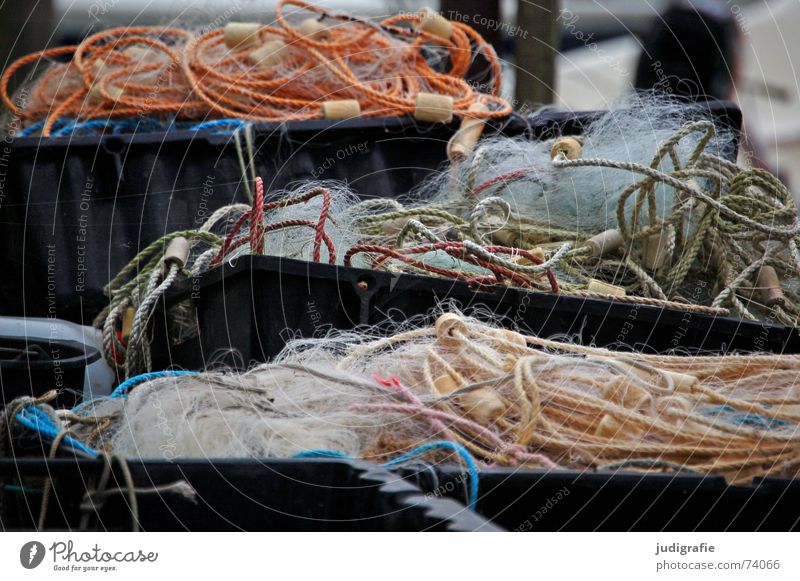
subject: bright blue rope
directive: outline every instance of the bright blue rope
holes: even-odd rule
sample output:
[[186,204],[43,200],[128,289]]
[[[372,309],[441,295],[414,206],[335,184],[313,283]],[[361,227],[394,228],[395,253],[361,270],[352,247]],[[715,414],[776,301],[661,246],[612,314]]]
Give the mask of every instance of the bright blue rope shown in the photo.
[[217,120],[207,121],[193,126],[188,129],[192,131],[209,130],[220,133],[225,133],[234,131],[244,126],[245,124],[242,120],[236,119],[219,119]]
[[[56,137],[62,137],[80,134],[87,135],[94,135],[106,130],[116,135],[128,133],[143,133],[157,131],[169,131],[177,129],[183,129],[193,131],[208,130],[214,133],[230,133],[243,127],[245,122],[238,119],[220,119],[197,123],[176,124],[173,118],[166,123],[152,117],[130,117],[119,119],[98,119],[83,121],[61,118],[55,122],[51,136]],[[40,132],[46,121],[40,121],[25,128],[19,132],[19,136],[31,136]]]
[[43,128],[45,121],[40,121],[36,123],[24,128],[19,134],[21,136],[29,136],[35,133]]
[[309,450],[307,451],[299,452],[292,457],[297,458],[337,458],[352,459],[349,455],[338,451],[332,450]]
[[[45,438],[51,441],[57,437],[60,431],[45,412],[34,406],[27,406],[20,411],[16,416],[16,420],[23,426],[40,434]],[[69,436],[65,436],[60,442],[74,449],[95,457],[100,453]]]
[[[59,433],[59,429],[52,421],[49,416],[40,409],[34,406],[26,406],[15,416],[21,425],[40,434],[50,440],[55,439]],[[109,398],[121,398],[126,396],[128,391],[137,385],[144,382],[165,377],[175,377],[185,375],[191,375],[199,372],[172,370],[170,371],[161,371],[142,374],[131,378],[121,384],[110,394]],[[62,442],[74,449],[96,457],[100,453],[67,435]],[[72,411],[74,412],[107,398],[97,398],[76,406]]]
[[102,396],[91,399],[77,405],[72,409],[72,413],[76,414],[84,408],[91,406],[111,398],[125,397],[128,391],[134,387],[145,381],[149,381],[152,379],[158,379],[162,377],[176,377],[180,375],[192,375],[199,372],[195,371],[152,371],[154,372],[141,374],[126,380],[119,384],[115,390],[106,396]]
[[86,130],[93,130],[88,134],[93,134],[95,129],[103,129],[114,126],[116,122],[101,120],[91,120],[89,121],[71,123],[51,134],[54,137],[69,136],[86,132]]
[[468,508],[474,509],[478,499],[479,489],[479,470],[471,454],[462,445],[455,442],[447,441],[437,441],[424,444],[384,464],[383,467],[392,467],[406,462],[432,450],[443,449],[453,452],[459,455],[466,465],[470,478]]
[[[79,122],[72,120],[59,120],[54,128],[52,136],[57,137],[69,136],[79,134],[94,135],[110,129],[112,134],[135,133],[144,133],[154,131],[167,131],[171,128],[157,119],[150,117],[130,117],[116,120],[108,119],[98,119]],[[42,121],[27,128],[21,135],[28,135],[44,126]]]
[[169,131],[170,127],[165,125],[157,119],[150,117],[129,117],[113,122],[113,134],[134,133],[145,133],[153,131]]
[[[460,444],[449,441],[437,441],[424,444],[381,465],[388,468],[403,464],[433,450],[444,449],[458,454],[466,465],[470,478],[468,508],[474,509],[478,499],[479,489],[479,470],[471,454]],[[59,434],[58,428],[44,412],[34,406],[29,406],[17,413],[17,420],[24,426],[35,431],[52,440]],[[109,399],[126,397],[129,390],[141,383],[165,377],[175,377],[198,374],[197,371],[169,370],[141,374],[124,381],[110,394]],[[295,454],[294,458],[352,458],[346,454],[333,450],[309,450]],[[66,435],[61,441],[75,449],[95,456],[100,453]],[[89,401],[76,407],[75,410],[93,402]]]
[[[388,468],[400,465],[427,453],[433,450],[444,449],[458,454],[464,462],[470,477],[468,507],[474,510],[479,494],[479,470],[473,456],[460,444],[449,441],[437,441],[424,444],[381,465]],[[341,452],[333,450],[308,450],[294,455],[295,458],[352,458]]]
[[[40,121],[23,129],[19,134],[21,136],[31,136],[40,131],[45,125],[45,121]],[[71,124],[75,121],[68,119],[58,119],[54,124],[53,129],[57,130],[64,127],[66,125]]]
[[[17,414],[16,419],[21,425],[40,434],[49,440],[53,440],[59,435],[59,429],[45,412],[34,406],[27,406]],[[194,371],[161,371],[142,374],[129,379],[121,384],[110,394],[109,398],[121,398],[126,396],[128,391],[140,383],[164,377],[175,377],[185,375],[190,375],[198,373]],[[79,441],[69,436],[65,436],[61,442],[74,449],[96,457],[99,453]],[[76,406],[72,411],[75,412],[87,406],[107,398],[97,398]]]
[[192,375],[200,373],[196,371],[169,370],[165,371],[160,371],[141,374],[128,379],[122,383],[110,394],[109,398],[116,398],[125,396],[127,391],[139,384],[144,382],[166,377],[175,377],[187,375]]

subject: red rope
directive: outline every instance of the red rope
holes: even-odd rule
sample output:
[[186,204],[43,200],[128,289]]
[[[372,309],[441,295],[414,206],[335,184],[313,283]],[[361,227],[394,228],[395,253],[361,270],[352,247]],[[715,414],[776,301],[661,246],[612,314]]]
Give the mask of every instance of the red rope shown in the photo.
[[[360,253],[373,253],[382,255],[373,261],[372,268],[378,268],[389,259],[393,258],[420,269],[447,277],[465,281],[471,284],[496,284],[505,278],[524,288],[531,288],[529,282],[523,277],[509,268],[488,261],[473,254],[459,242],[441,242],[437,243],[405,248],[397,250],[378,245],[365,244],[355,246],[348,251],[344,259],[345,266],[352,266],[352,257]],[[435,250],[442,250],[454,257],[489,270],[495,275],[494,279],[485,276],[481,277],[469,276],[454,270],[443,268],[428,264],[409,255],[423,254]],[[488,246],[484,249],[490,252],[524,257],[535,264],[542,264],[544,260],[527,250],[497,246]],[[548,268],[545,272],[553,292],[559,292],[559,287],[552,270]]]
[[[225,255],[249,240],[252,254],[264,254],[266,250],[264,242],[264,235],[269,232],[295,226],[310,227],[315,230],[313,255],[314,262],[320,262],[322,245],[326,246],[329,255],[328,262],[334,265],[336,261],[336,252],[334,243],[325,230],[329,215],[331,200],[330,192],[325,188],[321,187],[315,188],[301,195],[287,199],[264,203],[264,188],[262,178],[257,177],[255,184],[255,194],[251,210],[238,218],[228,233],[210,266],[216,266],[221,263]],[[288,220],[268,225],[264,225],[264,216],[267,211],[307,202],[318,196],[322,196],[323,200],[319,218],[316,223],[306,220]],[[248,220],[250,231],[249,238],[236,239],[238,234]]]
[[476,197],[488,189],[499,183],[513,181],[523,178],[536,171],[534,168],[522,168],[505,173],[495,177],[482,183],[477,187],[468,193],[469,196]]
[[[265,206],[265,210],[270,210],[306,202],[318,196],[322,196],[323,202],[319,219],[315,227],[316,231],[314,242],[314,249],[313,260],[320,263],[321,257],[321,247],[325,233],[325,226],[327,222],[331,203],[331,196],[329,191],[325,188],[321,187],[317,187],[301,195],[284,200],[280,200],[269,203]],[[332,250],[332,246],[328,246],[329,252],[329,263],[335,263],[335,250]]]
[[[294,227],[308,227],[316,230],[317,223],[307,220],[287,220],[280,222],[266,225],[265,232],[270,232],[282,229]],[[335,246],[332,240],[327,233],[323,231],[322,236],[322,243],[325,244],[329,254],[329,264],[335,264],[336,260],[336,255]],[[231,243],[227,251],[229,252],[249,242],[249,238],[242,236]]]
[[255,193],[250,218],[250,246],[252,254],[264,254],[264,189],[262,177],[257,177],[255,181]]
[[349,250],[344,259],[345,266],[352,266],[351,261],[353,255],[364,252],[370,252],[382,254],[389,258],[394,258],[415,267],[443,276],[465,281],[469,281],[470,277],[456,271],[442,268],[431,265],[405,255],[398,251],[393,249],[377,245],[364,244],[355,246]]
[[230,251],[230,247],[236,235],[243,225],[245,221],[249,219],[251,214],[248,212],[239,217],[239,218],[232,227],[211,264],[213,266],[220,264],[224,256]]

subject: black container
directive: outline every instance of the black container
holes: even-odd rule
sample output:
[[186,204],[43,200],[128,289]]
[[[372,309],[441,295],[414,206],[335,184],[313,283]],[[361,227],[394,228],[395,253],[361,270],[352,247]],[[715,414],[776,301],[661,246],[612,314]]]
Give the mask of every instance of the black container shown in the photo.
[[[204,131],[175,131],[166,133],[62,137],[17,137],[7,146],[0,162],[0,241],[4,250],[1,264],[5,275],[0,283],[0,315],[49,316],[86,324],[108,303],[101,289],[143,248],[166,233],[198,227],[218,207],[246,200],[236,145],[231,135]],[[458,125],[420,124],[409,118],[383,119],[357,119],[339,122],[315,121],[280,124],[258,124],[253,127],[255,172],[264,178],[267,192],[285,188],[300,179],[344,180],[362,197],[402,196],[440,168],[446,159],[446,144]],[[578,133],[599,113],[548,113],[529,118],[515,116],[486,130],[488,134],[500,132],[509,136],[525,135],[532,139]],[[729,102],[691,106],[698,114],[714,116],[737,132],[741,124],[741,112]]]
[[[494,468],[482,470],[480,476],[480,496],[475,510],[497,526],[514,531],[790,531],[800,529],[800,481],[787,479],[756,479],[750,486],[728,485],[722,477],[679,474],[606,473],[542,471]],[[431,494],[463,500],[467,478],[457,468],[438,467],[435,480],[428,471],[405,471],[406,476]]]
[[[455,531],[498,530],[493,526],[452,499],[428,497],[417,487],[379,466],[362,461],[331,459],[241,459],[199,460],[130,460],[128,463],[136,488],[153,488],[184,480],[197,492],[194,502],[178,494],[163,492],[136,495],[141,530],[152,531]],[[80,505],[87,487],[95,487],[103,465],[100,460],[22,458],[16,460],[0,458],[0,480],[7,486],[0,490],[0,530],[33,530],[38,519],[43,482],[52,481],[52,492],[45,524],[45,530],[78,529],[81,521]],[[111,495],[91,513],[87,528],[91,530],[131,530],[132,516],[125,495]],[[127,487],[119,469],[115,466],[107,488]]]
[[428,323],[433,323],[441,300],[481,319],[488,313],[505,326],[542,337],[567,335],[581,344],[649,352],[668,352],[679,347],[682,353],[757,351],[800,353],[800,333],[795,328],[748,322],[736,319],[664,309],[658,307],[498,287],[490,291],[475,291],[463,282],[424,276],[393,273],[306,262],[270,256],[242,256],[233,267],[224,265],[175,287],[165,299],[166,310],[190,305],[191,320],[179,330],[166,324],[173,317],[156,316],[154,363],[156,369],[174,366],[190,369],[203,369],[210,362],[246,369],[252,362],[265,362],[280,352],[290,338],[323,336],[331,329],[350,330],[362,325],[377,325],[388,330],[416,315],[427,315]]
[[84,389],[85,370],[87,366],[100,358],[100,352],[94,347],[74,341],[0,337],[0,407],[20,396],[39,396],[53,389],[59,390],[59,394],[53,406],[71,408],[80,400]]

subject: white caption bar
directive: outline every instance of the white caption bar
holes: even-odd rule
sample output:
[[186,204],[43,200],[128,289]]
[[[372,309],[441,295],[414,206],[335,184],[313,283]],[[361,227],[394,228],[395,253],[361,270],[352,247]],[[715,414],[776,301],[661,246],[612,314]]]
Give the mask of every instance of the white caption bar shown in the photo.
[[501,579],[586,578],[643,579],[676,578],[699,579],[735,579],[739,578],[800,579],[800,553],[797,549],[797,537],[790,534],[756,533],[644,533],[530,533],[526,534],[386,533],[6,533],[0,535],[0,571],[5,579],[70,579],[99,578],[119,580],[174,579],[182,581],[216,578],[226,581],[255,574],[264,579],[314,579],[353,581],[368,578],[372,581],[447,578],[494,580]]

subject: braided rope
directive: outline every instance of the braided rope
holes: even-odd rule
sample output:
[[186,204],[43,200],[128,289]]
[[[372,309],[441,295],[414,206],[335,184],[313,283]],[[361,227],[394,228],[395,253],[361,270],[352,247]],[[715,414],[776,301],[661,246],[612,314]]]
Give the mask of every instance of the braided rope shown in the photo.
[[[79,44],[40,51],[16,60],[0,78],[0,98],[13,113],[27,120],[42,122],[42,135],[49,136],[64,117],[81,122],[118,117],[157,115],[186,119],[230,118],[251,121],[286,121],[324,118],[322,98],[357,100],[363,117],[413,115],[419,93],[432,93],[451,97],[455,116],[497,120],[511,114],[511,106],[499,96],[501,66],[495,51],[479,34],[462,22],[451,21],[451,37],[445,40],[422,29],[423,14],[406,12],[377,24],[345,14],[334,13],[298,0],[280,0],[276,8],[276,26],[258,26],[253,42],[227,48],[224,29],[215,28],[198,35],[175,27],[143,26],[111,28],[91,35]],[[69,62],[56,64],[42,75],[31,91],[34,99],[25,106],[17,106],[8,94],[10,79],[25,67],[69,56]],[[325,18],[327,39],[317,39],[291,24],[284,15],[286,9],[307,11]],[[465,79],[474,55],[483,55],[489,62],[493,78],[487,94],[477,91]],[[266,65],[258,55],[269,43],[280,43],[283,56]],[[450,63],[450,71],[437,71],[427,58],[432,51]],[[234,134],[242,168],[247,169],[238,132]],[[245,145],[252,160],[252,139],[245,128]],[[477,102],[487,106],[479,112],[469,110]],[[256,176],[250,163],[251,180]]]

